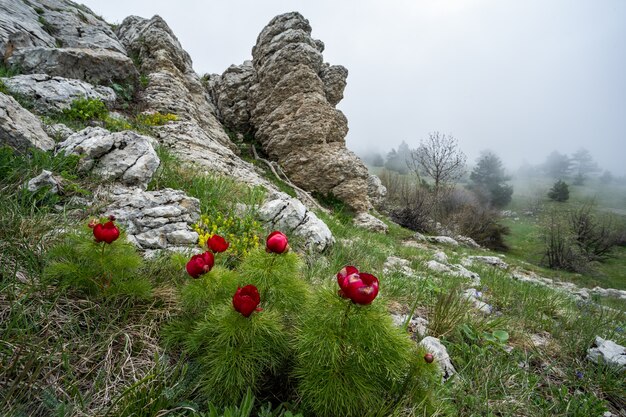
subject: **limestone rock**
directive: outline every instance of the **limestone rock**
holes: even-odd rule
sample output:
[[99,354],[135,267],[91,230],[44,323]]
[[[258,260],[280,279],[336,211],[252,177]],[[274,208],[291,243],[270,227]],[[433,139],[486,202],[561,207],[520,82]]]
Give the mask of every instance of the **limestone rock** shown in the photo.
[[293,182],[302,188],[324,194],[331,194],[340,199],[358,212],[366,212],[371,206],[367,194],[367,170],[359,158],[345,148],[345,137],[347,133],[347,121],[344,115],[334,107],[340,97],[342,70],[338,67],[325,67],[322,59],[323,44],[311,38],[311,28],[307,20],[295,12],[277,16],[262,30],[253,49],[253,64],[259,82],[251,89],[250,107],[251,121],[256,131],[255,137],[268,155],[279,163]]
[[138,73],[131,59],[122,53],[103,49],[31,47],[17,50],[7,60],[10,65],[19,67],[24,73],[35,74],[44,74],[87,81],[93,84],[104,84],[114,82],[132,82],[138,78]]
[[83,98],[100,100],[110,105],[114,103],[116,99],[116,94],[111,88],[103,86],[95,86],[83,81],[58,77],[52,77],[46,74],[32,74],[30,75],[18,75],[10,78],[6,78],[2,80],[7,89],[13,94],[17,94],[30,100],[38,111],[42,113],[53,112],[59,111],[70,108],[71,103],[75,100]]
[[126,52],[107,23],[97,16],[87,7],[65,0],[40,0],[18,1],[5,0],[0,2],[0,54],[5,57],[10,56],[15,50],[27,47],[40,46],[53,48],[58,47],[105,49],[125,54]]
[[288,235],[292,234],[303,239],[307,248],[321,252],[333,245],[335,241],[330,230],[325,223],[321,220],[312,212],[307,209],[299,200],[291,198],[286,195],[265,202],[259,209],[259,216],[263,222],[267,224],[270,228],[278,230]]
[[45,132],[52,138],[59,142],[66,140],[70,136],[76,132],[64,124],[60,123],[56,124],[48,125],[43,125]]
[[386,260],[383,266],[383,273],[386,274],[399,273],[404,275],[408,277],[417,277],[415,270],[411,266],[411,262],[408,260],[394,256],[389,256]]
[[458,246],[459,244],[456,240],[450,237],[446,236],[425,236],[426,240],[432,243],[439,244],[443,244],[453,246]]
[[252,186],[262,186],[269,190],[276,191],[275,186],[257,173],[253,165],[239,158],[232,150],[213,139],[196,123],[191,121],[177,121],[153,128],[155,137],[161,145],[171,150],[185,162],[195,165],[201,172],[229,176]]
[[367,181],[368,187],[368,196],[373,205],[378,208],[382,207],[386,197],[387,193],[387,189],[382,183],[379,177],[375,175],[370,174]]
[[482,301],[483,296],[482,292],[481,292],[474,288],[471,288],[466,290],[463,294],[464,298],[471,302],[474,307],[475,308],[484,314],[487,315],[491,314],[493,310],[492,306]]
[[105,210],[104,215],[114,215],[119,222],[123,225],[130,240],[141,249],[147,250],[180,248],[181,246],[192,247],[197,243],[198,235],[191,227],[200,220],[200,203],[198,199],[186,195],[180,190],[165,189],[156,191],[145,191],[138,188],[131,188],[120,186],[116,186],[103,192],[112,202]]
[[458,235],[456,237],[455,235],[455,240],[459,243],[468,247],[476,249],[478,249],[482,247],[475,241],[471,238],[466,236]]
[[84,171],[94,170],[93,172],[105,179],[118,181],[126,185],[141,187],[145,189],[159,165],[160,161],[152,145],[152,139],[131,131],[116,132],[112,133],[102,128],[96,127],[90,127],[72,135],[59,145],[59,152],[78,155],[82,157],[79,164],[79,168]]
[[587,358],[596,363],[602,362],[616,367],[622,370],[626,370],[626,348],[610,340],[606,340],[596,335],[595,346],[587,350]]
[[45,187],[50,187],[49,192],[53,194],[58,194],[62,189],[62,182],[61,178],[56,176],[50,171],[46,170],[42,170],[42,173],[28,181],[26,185],[26,189],[30,192],[36,192],[41,189]]
[[379,233],[387,233],[388,227],[383,221],[368,213],[363,212],[356,215],[353,221],[353,224],[358,227],[364,228],[364,229]]
[[42,150],[48,151],[53,149],[55,145],[54,141],[49,137],[43,129],[40,119],[21,106],[13,97],[0,93],[0,145],[7,145],[19,150],[24,151],[32,147]]
[[438,262],[442,264],[447,264],[449,263],[447,255],[442,251],[438,251],[433,255],[433,259]]
[[435,362],[441,371],[443,380],[446,380],[457,372],[451,362],[450,357],[445,346],[441,342],[440,340],[434,337],[428,336],[420,340],[419,344],[435,357]]
[[498,257],[494,256],[468,256],[461,261],[464,266],[471,266],[475,262],[486,264],[491,266],[505,270],[508,269],[509,265]]
[[324,90],[327,100],[332,106],[336,106],[343,98],[343,93],[347,83],[348,71],[346,68],[340,65],[330,65],[325,62],[320,73],[320,77],[324,84]]
[[468,270],[463,266],[458,264],[446,265],[435,260],[430,260],[425,264],[427,268],[433,271],[469,279],[473,285],[477,286],[480,285],[480,276],[476,273]]
[[225,126],[236,131],[245,132],[251,129],[250,121],[249,98],[249,93],[251,88],[257,81],[256,73],[251,61],[246,61],[241,65],[231,65],[222,75],[215,78],[211,89],[213,98],[219,112],[220,119]]
[[216,117],[216,110],[205,87],[202,83],[199,76],[194,72],[190,56],[182,47],[179,41],[165,21],[159,15],[147,20],[136,15],[125,18],[117,30],[117,35],[130,54],[137,57],[140,71],[148,76],[148,84],[138,99],[147,110],[176,114],[179,120],[196,124],[205,132],[204,137],[211,141],[215,141],[235,152],[238,151],[231,141]]
[[[422,317],[416,316],[411,318],[409,322],[408,329],[412,334],[421,338],[425,337],[428,331],[427,328],[429,324],[429,321]],[[403,314],[392,314],[391,317],[394,325],[398,327],[403,326],[408,316],[409,315]]]

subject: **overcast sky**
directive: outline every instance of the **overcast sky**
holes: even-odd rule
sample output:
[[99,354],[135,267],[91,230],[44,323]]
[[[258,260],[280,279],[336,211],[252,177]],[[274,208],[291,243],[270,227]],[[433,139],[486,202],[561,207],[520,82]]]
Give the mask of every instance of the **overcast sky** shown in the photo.
[[194,67],[199,74],[223,72],[229,65],[251,59],[251,50],[258,34],[274,15],[297,10],[311,22],[314,37],[325,42],[324,61],[348,67],[349,75],[344,99],[338,106],[349,119],[348,147],[356,151],[371,147],[385,152],[404,140],[413,148],[433,130],[454,135],[472,163],[482,150],[493,149],[512,169],[524,162],[539,163],[553,150],[569,154],[582,147],[589,149],[596,160],[616,174],[626,175],[626,0],[373,0],[351,1],[327,0],[305,1],[257,0],[82,0],[85,4],[110,22],[119,23],[130,14],[150,17],[157,13],[166,20],[194,61]]

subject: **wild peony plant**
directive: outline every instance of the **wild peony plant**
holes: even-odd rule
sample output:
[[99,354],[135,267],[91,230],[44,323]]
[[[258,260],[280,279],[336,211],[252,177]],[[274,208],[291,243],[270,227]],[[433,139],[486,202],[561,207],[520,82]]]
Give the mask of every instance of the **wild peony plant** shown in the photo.
[[194,226],[194,230],[199,234],[199,240],[198,244],[203,248],[208,246],[212,241],[215,245],[214,238],[216,236],[222,237],[228,240],[228,246],[225,250],[225,254],[228,256],[231,263],[239,260],[247,254],[260,246],[259,235],[262,231],[261,225],[248,215],[240,218],[235,216],[226,216],[219,214],[214,216],[202,215],[200,221]]
[[[297,392],[306,410],[319,417],[342,416],[390,415],[394,411],[414,403],[426,404],[427,391],[423,388],[437,375],[434,367],[428,368],[422,357],[425,352],[419,352],[406,334],[392,324],[389,314],[381,304],[343,298],[334,291],[327,288],[318,291],[304,313],[301,328],[297,335],[296,350],[297,360],[295,374],[298,381]],[[362,281],[357,288],[363,288]]]
[[123,295],[143,298],[151,296],[151,285],[147,278],[140,276],[138,272],[142,264],[142,259],[134,246],[122,239],[123,235],[114,223],[114,218],[109,218],[107,222],[90,222],[89,227],[93,229],[91,234],[85,228],[76,232],[68,234],[62,242],[49,250],[48,254],[47,265],[44,270],[44,276],[47,280],[52,281],[63,287],[77,289],[91,295],[99,294],[106,296]]
[[[277,249],[281,252],[257,249],[249,254],[242,262],[239,268],[241,274],[264,294],[265,306],[274,307],[286,313],[297,313],[307,301],[308,295],[308,289],[306,284],[300,277],[301,264],[298,255],[292,252],[286,252],[288,245],[286,236],[282,237]],[[276,235],[270,233],[270,237]]]
[[201,386],[210,400],[222,406],[239,402],[249,388],[258,393],[267,381],[282,368],[289,351],[288,337],[282,325],[280,316],[275,312],[265,310],[259,311],[259,304],[263,306],[262,296],[254,286],[248,285],[235,291],[230,303],[226,302],[208,311],[192,330],[186,344],[187,352],[197,356],[201,367]]

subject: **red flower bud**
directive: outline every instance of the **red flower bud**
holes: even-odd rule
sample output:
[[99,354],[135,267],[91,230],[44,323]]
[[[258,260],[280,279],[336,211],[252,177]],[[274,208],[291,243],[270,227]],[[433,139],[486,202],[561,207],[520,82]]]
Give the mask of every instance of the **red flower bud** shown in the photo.
[[214,265],[214,257],[212,253],[207,251],[201,254],[193,255],[186,265],[186,269],[191,277],[196,278],[210,271]]
[[227,250],[229,246],[229,243],[221,236],[217,235],[213,235],[207,242],[208,248],[214,253],[219,253],[223,252]]
[[430,353],[426,353],[424,356],[424,358],[425,362],[430,364],[431,363],[434,361],[434,356]]
[[112,221],[110,221],[104,224],[98,223],[93,228],[93,234],[95,239],[98,243],[103,241],[109,244],[118,239],[120,234],[119,230]]
[[274,231],[267,237],[266,244],[266,251],[279,254],[285,253],[289,249],[288,240],[286,235],[278,231]]
[[262,311],[258,306],[260,302],[260,296],[257,288],[253,285],[247,285],[243,287],[244,288],[239,287],[233,297],[233,306],[237,312],[241,313],[244,317],[248,317],[255,311]]

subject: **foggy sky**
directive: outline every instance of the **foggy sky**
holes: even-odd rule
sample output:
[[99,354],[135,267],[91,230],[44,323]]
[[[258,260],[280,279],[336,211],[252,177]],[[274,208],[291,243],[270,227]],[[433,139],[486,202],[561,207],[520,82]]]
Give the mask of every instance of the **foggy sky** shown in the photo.
[[619,175],[626,173],[626,0],[434,0],[346,1],[328,0],[306,1],[266,0],[82,0],[86,5],[110,22],[119,23],[129,14],[150,17],[157,13],[166,20],[192,58],[197,73],[222,73],[229,65],[251,59],[251,50],[258,34],[274,15],[297,10],[311,22],[314,37],[325,42],[324,61],[347,66],[349,73],[344,99],[338,106],[349,120],[348,147],[356,151],[372,148],[385,151],[405,140],[413,148],[430,132],[437,130],[457,137],[471,164],[482,150],[493,149],[513,170],[523,162],[540,163],[553,150],[569,154],[584,146],[601,165]]

